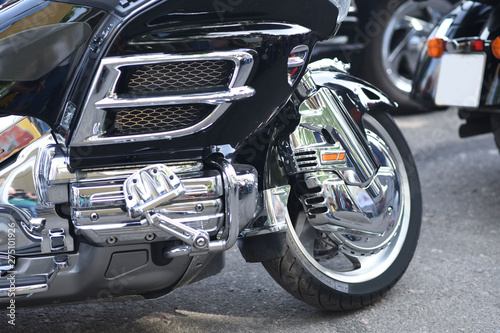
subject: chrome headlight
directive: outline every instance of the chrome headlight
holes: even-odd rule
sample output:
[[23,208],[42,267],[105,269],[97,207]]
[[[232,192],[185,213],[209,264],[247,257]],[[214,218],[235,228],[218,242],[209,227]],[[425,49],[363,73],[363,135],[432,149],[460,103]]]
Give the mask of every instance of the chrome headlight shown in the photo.
[[338,7],[339,11],[338,19],[337,20],[337,24],[338,24],[342,23],[347,16],[348,14],[351,3],[351,0],[328,0],[332,3]]

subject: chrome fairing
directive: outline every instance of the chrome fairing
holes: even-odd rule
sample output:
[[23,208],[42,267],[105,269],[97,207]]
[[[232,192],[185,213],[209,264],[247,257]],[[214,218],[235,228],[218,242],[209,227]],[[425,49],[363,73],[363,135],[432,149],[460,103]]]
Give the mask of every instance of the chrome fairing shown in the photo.
[[104,16],[104,12],[85,6],[77,6],[46,1],[40,1],[33,0],[16,2],[0,11],[0,114],[7,115],[18,115],[35,117],[44,121],[51,127],[55,128],[58,119],[64,106],[64,98],[68,93],[83,54],[87,48],[88,42],[94,30]]

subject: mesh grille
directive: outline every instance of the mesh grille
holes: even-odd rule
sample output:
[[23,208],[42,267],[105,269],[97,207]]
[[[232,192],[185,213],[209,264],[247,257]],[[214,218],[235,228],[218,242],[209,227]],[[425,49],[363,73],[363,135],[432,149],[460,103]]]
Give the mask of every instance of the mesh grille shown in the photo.
[[234,70],[234,62],[226,60],[200,60],[196,61],[173,62],[147,65],[133,66],[129,66],[122,69],[125,74],[124,79],[119,85],[124,93],[162,92],[193,89],[227,87],[231,80]]
[[114,130],[112,135],[125,135],[144,134],[171,131],[186,128],[196,124],[206,117],[214,110],[214,106],[199,104],[183,105],[163,106],[132,108],[122,109],[116,112],[109,110],[108,115],[114,115]]

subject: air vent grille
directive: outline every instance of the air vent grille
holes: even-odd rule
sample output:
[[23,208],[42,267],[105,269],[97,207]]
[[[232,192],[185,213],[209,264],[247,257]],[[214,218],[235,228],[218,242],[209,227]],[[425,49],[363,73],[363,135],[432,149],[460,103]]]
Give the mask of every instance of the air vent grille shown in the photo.
[[164,63],[159,63],[146,65],[128,66],[121,69],[124,74],[119,86],[123,93],[147,93],[202,89],[224,88],[229,86],[234,72],[235,66],[234,62],[229,60],[199,60],[195,61],[188,61]]
[[114,110],[108,110],[108,118],[114,118],[112,136],[143,134],[172,131],[187,128],[194,125],[209,115],[213,111],[214,106],[202,104],[193,104],[191,105],[180,105],[164,106],[144,107],[130,108],[122,109],[118,111]]

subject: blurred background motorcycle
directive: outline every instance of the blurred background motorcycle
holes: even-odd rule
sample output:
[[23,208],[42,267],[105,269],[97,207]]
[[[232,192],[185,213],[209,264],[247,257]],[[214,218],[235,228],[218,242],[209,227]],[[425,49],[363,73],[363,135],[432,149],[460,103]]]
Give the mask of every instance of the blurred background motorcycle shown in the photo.
[[497,1],[483,0],[481,1],[464,1],[446,16],[429,37],[426,49],[422,51],[413,84],[412,98],[427,108],[436,109],[452,106],[457,107],[460,118],[466,120],[459,128],[459,135],[463,138],[493,132],[496,145],[500,148],[500,117],[498,113],[500,106],[499,79],[500,63],[500,27],[499,23],[500,5]]
[[423,108],[409,97],[412,87],[413,73],[415,72],[420,52],[424,48],[427,37],[447,13],[454,7],[458,0],[386,0],[379,1],[367,0],[352,0],[349,15],[335,37],[321,43],[316,47],[314,57],[318,59],[326,57],[337,57],[341,60],[351,64],[351,73],[368,81],[382,90],[399,103],[398,112],[414,112]]

